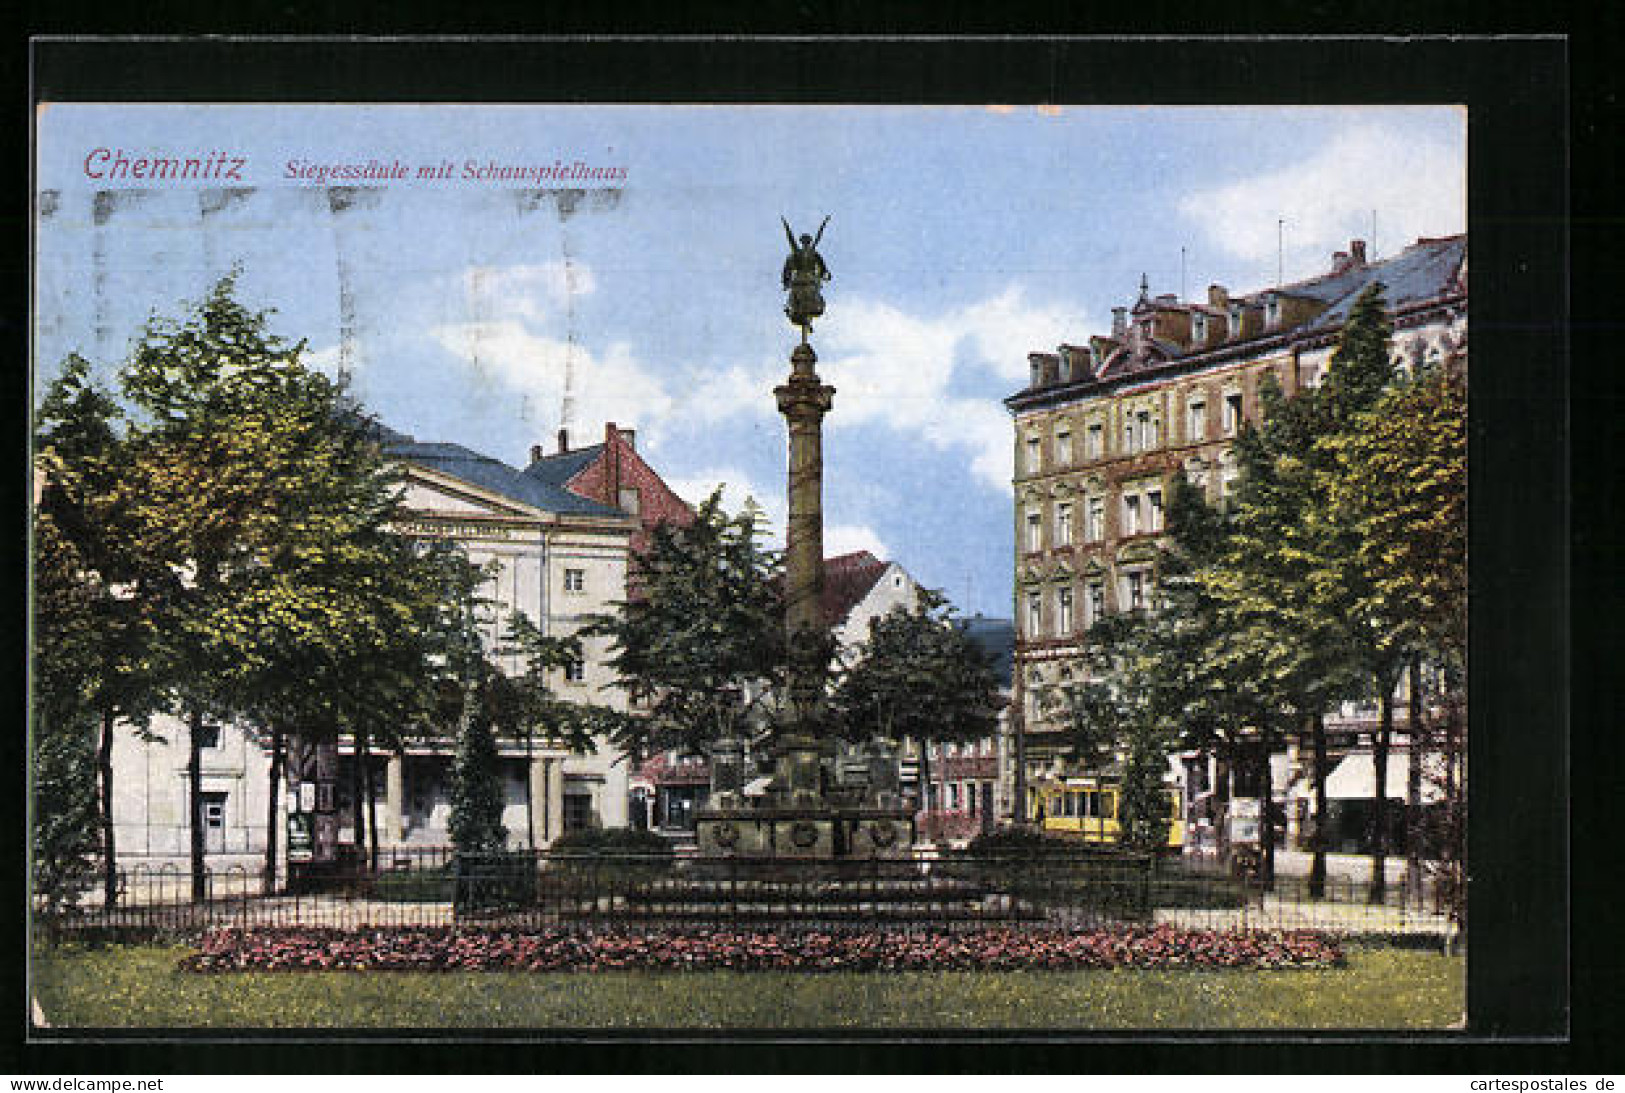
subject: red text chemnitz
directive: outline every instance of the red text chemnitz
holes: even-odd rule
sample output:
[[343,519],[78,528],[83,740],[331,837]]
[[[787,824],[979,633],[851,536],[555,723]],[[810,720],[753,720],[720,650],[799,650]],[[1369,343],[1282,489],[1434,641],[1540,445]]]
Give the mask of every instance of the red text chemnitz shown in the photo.
[[84,171],[88,178],[115,180],[126,179],[149,180],[218,180],[243,181],[242,172],[248,158],[216,151],[199,156],[172,157],[168,156],[133,156],[120,149],[97,147],[88,153],[84,161]]

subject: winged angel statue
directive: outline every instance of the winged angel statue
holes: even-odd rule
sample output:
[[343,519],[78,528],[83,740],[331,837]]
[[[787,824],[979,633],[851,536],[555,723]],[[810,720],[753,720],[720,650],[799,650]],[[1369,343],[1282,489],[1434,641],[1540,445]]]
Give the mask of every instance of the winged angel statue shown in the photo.
[[787,220],[781,216],[790,250],[782,268],[781,287],[790,293],[784,310],[791,323],[802,329],[804,339],[811,329],[811,320],[824,314],[825,305],[820,286],[831,279],[830,271],[817,249],[830,217],[826,215],[815,236],[801,235],[798,242]]

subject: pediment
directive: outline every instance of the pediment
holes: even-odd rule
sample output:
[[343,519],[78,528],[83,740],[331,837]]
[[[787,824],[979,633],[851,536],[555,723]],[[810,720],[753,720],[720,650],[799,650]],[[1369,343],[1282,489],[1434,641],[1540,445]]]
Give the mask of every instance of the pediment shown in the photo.
[[402,507],[413,514],[454,516],[468,518],[487,518],[511,520],[517,518],[535,517],[537,513],[526,506],[469,483],[419,467],[408,467],[405,478]]

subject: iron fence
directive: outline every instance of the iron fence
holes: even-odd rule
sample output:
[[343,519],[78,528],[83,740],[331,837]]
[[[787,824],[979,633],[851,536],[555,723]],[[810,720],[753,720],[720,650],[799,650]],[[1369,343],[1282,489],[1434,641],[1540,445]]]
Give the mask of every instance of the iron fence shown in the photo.
[[1203,868],[1179,859],[1100,853],[1031,856],[948,853],[833,861],[615,853],[522,852],[461,857],[446,847],[383,854],[377,869],[362,859],[270,882],[260,870],[234,865],[205,872],[200,898],[195,898],[190,871],[174,864],[121,870],[118,900],[107,908],[98,894],[71,911],[41,919],[52,936],[81,931],[122,935],[187,934],[211,928],[259,929],[332,928],[653,929],[883,927],[894,929],[953,929],[986,927],[1085,928],[1115,924],[1162,924],[1211,929],[1318,929],[1347,934],[1445,938],[1456,933],[1449,910],[1426,888],[1393,884],[1375,901],[1369,883],[1330,877],[1321,893],[1311,893],[1307,878],[1281,876],[1268,886],[1252,875]]

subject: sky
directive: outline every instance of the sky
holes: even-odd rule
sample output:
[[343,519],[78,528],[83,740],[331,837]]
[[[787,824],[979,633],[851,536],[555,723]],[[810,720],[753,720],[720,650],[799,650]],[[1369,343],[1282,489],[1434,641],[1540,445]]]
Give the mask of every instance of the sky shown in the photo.
[[[111,376],[151,317],[179,318],[234,268],[244,304],[273,311],[270,330],[305,345],[313,367],[349,373],[355,394],[388,425],[423,440],[456,442],[522,467],[537,443],[551,454],[565,425],[574,447],[601,441],[606,420],[637,431],[639,451],[682,496],[697,502],[720,483],[732,508],[754,497],[782,542],[786,437],[772,395],[799,335],[782,314],[783,215],[799,234],[830,218],[819,249],[834,275],[812,337],[821,376],[837,390],[824,430],[826,554],[867,548],[943,592],[965,614],[1011,615],[1013,427],[1001,400],[1026,384],[1028,355],[1108,330],[1111,307],[1133,303],[1143,273],[1153,292],[1201,296],[1212,282],[1244,292],[1320,272],[1356,237],[1380,260],[1418,238],[1465,231],[1466,113],[1457,107],[1292,108],[153,105],[46,104],[36,118],[35,398],[71,351]],[[190,178],[135,178],[139,159],[197,160]],[[579,164],[596,178],[551,177]],[[352,166],[382,177],[333,177]]]

